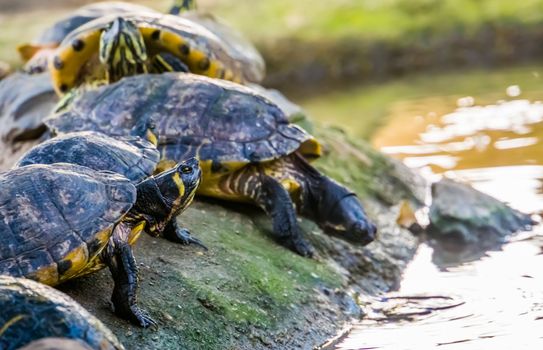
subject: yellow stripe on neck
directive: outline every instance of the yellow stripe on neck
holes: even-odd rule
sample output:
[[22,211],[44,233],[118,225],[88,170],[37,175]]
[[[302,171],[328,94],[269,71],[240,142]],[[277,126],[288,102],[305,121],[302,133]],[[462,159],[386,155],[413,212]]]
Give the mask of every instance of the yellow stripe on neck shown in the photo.
[[185,192],[185,187],[183,182],[178,172],[175,172],[172,177],[172,178],[176,185],[179,191],[179,198],[183,197],[183,196]]

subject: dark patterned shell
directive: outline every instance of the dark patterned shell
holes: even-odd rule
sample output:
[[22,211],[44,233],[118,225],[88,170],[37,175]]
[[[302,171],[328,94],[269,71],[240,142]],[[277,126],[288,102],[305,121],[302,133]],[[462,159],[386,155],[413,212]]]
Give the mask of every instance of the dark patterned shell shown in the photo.
[[47,286],[27,279],[4,276],[0,276],[0,327],[3,331],[0,335],[0,349],[7,350],[18,349],[34,340],[46,337],[62,337],[80,340],[88,344],[92,350],[120,350],[124,348],[110,330],[80,305],[62,292]]
[[121,15],[132,12],[156,12],[153,10],[144,6],[122,2],[106,1],[81,7],[70,15],[52,25],[51,27],[46,29],[38,38],[33,41],[34,44],[47,45],[59,45],[67,35],[75,29],[97,18],[107,15]]
[[97,170],[108,170],[123,175],[134,182],[138,182],[153,174],[160,157],[159,152],[153,144],[136,136],[129,136],[115,139],[101,133],[91,132],[78,132],[64,135],[51,139],[33,148],[22,157],[16,165],[16,167],[33,164],[73,163]]
[[261,82],[264,78],[266,69],[264,59],[252,43],[247,40],[243,35],[221,21],[212,14],[208,13],[202,13],[198,11],[188,11],[181,14],[181,16],[201,25],[217,36],[225,46],[229,47],[228,51],[235,60],[243,65],[244,69],[245,79],[252,82]]
[[98,172],[89,168],[71,164],[55,164],[53,165],[31,165],[15,169],[0,175],[0,246],[0,273],[20,277],[27,277],[51,285],[59,283],[76,275],[84,269],[89,261],[93,261],[107,243],[113,227],[132,206],[136,198],[136,187],[127,179],[121,175],[109,172]]
[[33,138],[40,135],[45,129],[43,124],[43,120],[53,109],[58,100],[50,80],[49,73],[36,74],[32,75],[21,73],[15,73],[0,81],[0,122],[2,126],[0,133],[2,140],[8,142]]
[[[183,45],[176,45],[172,48],[168,44],[175,41],[174,37],[170,37],[160,45],[164,46],[161,50],[166,49],[184,61],[186,55],[191,56],[193,51],[200,52],[208,59],[197,63],[210,62],[220,62],[226,71],[231,72],[235,76],[224,79],[237,81],[242,80],[258,83],[263,79],[265,67],[263,60],[251,44],[232,33],[228,34],[226,27],[218,24],[214,26],[208,22],[208,28],[194,20],[185,17],[149,12],[143,12],[123,14],[123,19],[133,22],[140,30],[146,39],[150,39],[147,44],[153,43],[153,38],[148,38],[148,34],[153,32],[157,33],[161,32],[170,33],[177,37],[182,38]],[[108,26],[118,16],[112,15],[98,18],[72,31],[62,42],[58,52],[63,52],[62,48],[71,47],[76,39],[85,41],[93,32],[100,31]],[[197,73],[202,73],[210,68],[208,67]],[[192,66],[191,62],[186,61],[187,65]],[[189,52],[184,52],[188,48]]]
[[297,151],[305,142],[316,143],[313,137],[300,128],[290,123],[280,109],[254,91],[241,85],[195,75],[170,73],[158,75],[145,75],[126,78],[117,83],[86,92],[73,99],[70,110],[52,117],[45,122],[55,132],[67,132],[83,130],[94,130],[117,136],[126,135],[144,136],[149,127],[157,137],[159,149],[166,147],[176,153],[166,157],[177,161],[191,155],[198,154],[200,159],[222,162],[236,162],[247,163],[275,159]]

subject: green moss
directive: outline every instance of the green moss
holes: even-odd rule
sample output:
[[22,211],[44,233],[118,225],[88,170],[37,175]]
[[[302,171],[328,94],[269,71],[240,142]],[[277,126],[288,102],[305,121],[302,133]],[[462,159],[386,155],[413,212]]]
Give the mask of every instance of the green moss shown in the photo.
[[387,159],[380,153],[372,148],[367,143],[355,139],[346,134],[343,130],[336,128],[318,128],[315,133],[315,136],[324,143],[328,155],[317,160],[315,164],[319,169],[331,177],[353,189],[354,191],[363,196],[375,195],[378,191],[375,186],[379,178],[388,173],[387,171],[391,166]]
[[261,233],[266,232],[269,219],[259,212],[248,207],[237,208],[251,213],[252,221],[247,216],[236,211],[227,211],[223,206],[210,203],[196,203],[183,216],[183,225],[198,233],[198,237],[214,249],[211,258],[213,269],[203,266],[195,272],[194,267],[185,267],[181,262],[166,259],[165,275],[158,278],[168,280],[168,286],[177,285],[176,298],[165,308],[163,300],[172,300],[171,289],[160,290],[148,303],[151,309],[167,309],[169,315],[175,319],[184,319],[183,326],[175,331],[186,346],[202,349],[224,348],[231,339],[232,328],[242,333],[253,327],[271,330],[292,312],[293,305],[300,305],[313,293],[313,289],[320,286],[335,288],[341,285],[341,276],[325,263],[301,257],[291,252]]

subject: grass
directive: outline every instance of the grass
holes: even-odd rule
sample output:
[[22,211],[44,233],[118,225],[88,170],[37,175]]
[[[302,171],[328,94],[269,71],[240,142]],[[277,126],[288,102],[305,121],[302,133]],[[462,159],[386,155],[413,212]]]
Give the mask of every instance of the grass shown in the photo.
[[298,1],[285,0],[263,1],[239,0],[235,2],[223,0],[202,1],[202,7],[213,11],[226,19],[254,39],[261,40],[282,37],[293,37],[311,39],[324,39],[348,36],[365,37],[371,39],[398,39],[410,32],[430,30],[434,31],[449,30],[458,26],[469,28],[484,22],[504,22],[513,21],[529,24],[543,22],[543,0],[527,0],[514,2],[507,0],[349,0],[327,1],[298,0]]

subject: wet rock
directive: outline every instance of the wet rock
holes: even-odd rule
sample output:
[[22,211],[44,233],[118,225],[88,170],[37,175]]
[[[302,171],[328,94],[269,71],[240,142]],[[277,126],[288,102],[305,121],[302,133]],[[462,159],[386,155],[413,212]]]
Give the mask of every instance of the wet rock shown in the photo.
[[432,185],[432,203],[429,214],[430,224],[427,229],[428,236],[439,241],[448,246],[461,245],[474,245],[486,248],[506,240],[508,236],[515,232],[529,228],[533,221],[530,216],[511,208],[504,203],[490,196],[480,192],[468,185],[448,179],[444,179]]

